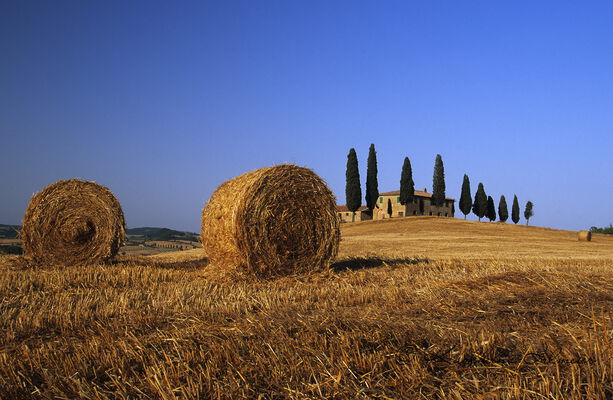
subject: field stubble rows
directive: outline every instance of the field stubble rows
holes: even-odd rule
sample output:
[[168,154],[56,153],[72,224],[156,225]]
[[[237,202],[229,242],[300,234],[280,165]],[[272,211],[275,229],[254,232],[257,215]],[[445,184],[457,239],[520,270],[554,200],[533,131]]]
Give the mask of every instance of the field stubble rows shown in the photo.
[[340,258],[329,270],[268,280],[224,279],[209,274],[201,249],[146,257],[125,257],[110,265],[37,269],[25,267],[18,257],[4,257],[0,285],[0,398],[347,398],[610,398],[613,366],[611,306],[613,302],[613,240],[598,234],[591,243],[578,243],[570,232],[466,222],[449,219],[410,218],[344,226]]

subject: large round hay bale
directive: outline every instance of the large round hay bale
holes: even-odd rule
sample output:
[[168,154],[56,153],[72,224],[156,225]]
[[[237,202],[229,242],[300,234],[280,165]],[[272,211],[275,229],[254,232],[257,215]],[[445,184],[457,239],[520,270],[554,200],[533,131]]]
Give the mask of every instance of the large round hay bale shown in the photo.
[[323,180],[310,169],[293,165],[285,164],[256,170],[239,176],[222,184],[214,193],[202,212],[202,224],[201,243],[211,263],[226,270],[241,268],[259,275],[279,275],[294,272],[303,272],[327,266],[337,255],[340,237],[340,223],[336,213],[336,199]]
[[579,231],[578,236],[578,240],[581,241],[591,241],[592,236],[590,231]]
[[75,179],[54,182],[32,197],[24,216],[21,233],[25,254],[39,264],[73,265],[103,262],[110,259],[116,255],[124,239],[125,231],[124,216],[119,202],[107,188],[92,182]]

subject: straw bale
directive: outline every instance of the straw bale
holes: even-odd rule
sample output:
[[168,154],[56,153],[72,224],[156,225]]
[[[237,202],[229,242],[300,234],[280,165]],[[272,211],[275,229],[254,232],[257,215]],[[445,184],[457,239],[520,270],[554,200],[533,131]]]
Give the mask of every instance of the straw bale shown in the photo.
[[592,236],[590,231],[579,231],[578,236],[578,240],[581,241],[591,241]]
[[116,255],[124,239],[125,233],[124,216],[119,202],[107,188],[93,182],[74,179],[55,182],[33,196],[24,215],[21,233],[25,255],[38,264],[72,265],[97,263],[107,261]]
[[215,191],[203,211],[201,241],[211,264],[226,270],[243,271],[261,276],[305,272],[328,266],[337,255],[340,238],[340,224],[335,210],[336,202],[335,197],[324,181],[310,169],[289,164],[283,164],[246,173],[224,183]]

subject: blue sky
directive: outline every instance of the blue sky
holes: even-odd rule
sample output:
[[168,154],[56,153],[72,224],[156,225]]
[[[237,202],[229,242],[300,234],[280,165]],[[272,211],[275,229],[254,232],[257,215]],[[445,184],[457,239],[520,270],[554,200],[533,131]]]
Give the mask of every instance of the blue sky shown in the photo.
[[397,190],[403,158],[411,158],[417,188],[431,187],[434,158],[440,152],[444,161],[448,196],[459,198],[463,174],[469,174],[474,192],[479,181],[493,198],[518,196],[522,207],[528,199],[535,203],[533,224],[563,229],[581,229],[613,223],[613,185],[610,179],[613,118],[613,6],[610,2],[426,1],[238,1],[209,2],[99,1],[0,1],[0,169],[3,179],[0,201],[0,223],[19,223],[32,194],[56,180],[77,177],[96,181],[110,188],[122,203],[128,226],[161,226],[198,232],[202,207],[219,184],[246,171],[287,161],[312,168],[328,182],[342,204],[347,150],[357,148],[363,184],[368,146],[374,142],[378,153],[380,191]]

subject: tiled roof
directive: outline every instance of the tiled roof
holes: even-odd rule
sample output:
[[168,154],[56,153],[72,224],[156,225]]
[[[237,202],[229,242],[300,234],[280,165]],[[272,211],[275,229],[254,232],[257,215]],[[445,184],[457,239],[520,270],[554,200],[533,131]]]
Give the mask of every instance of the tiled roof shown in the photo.
[[[432,194],[425,191],[415,190],[414,192],[414,196],[419,197],[431,198]],[[397,191],[393,191],[381,193],[378,195],[383,196],[397,196],[401,195],[399,190]],[[455,201],[455,199],[446,197],[446,200],[450,200]]]
[[[337,205],[336,208],[337,212],[348,212],[350,211],[347,207],[346,205]],[[358,212],[362,211],[366,211],[368,208],[366,206],[362,206],[357,209]]]

